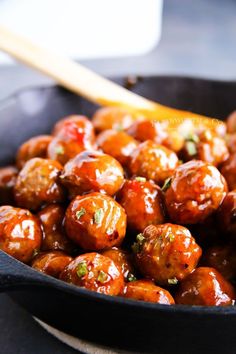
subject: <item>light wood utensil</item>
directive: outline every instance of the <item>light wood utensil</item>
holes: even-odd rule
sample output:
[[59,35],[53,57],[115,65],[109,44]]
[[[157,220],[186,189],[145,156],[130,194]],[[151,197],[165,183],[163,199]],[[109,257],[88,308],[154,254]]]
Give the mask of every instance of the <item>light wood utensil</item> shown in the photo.
[[0,50],[4,51],[17,60],[45,74],[53,79],[62,86],[78,94],[95,103],[106,106],[118,106],[137,111],[149,118],[161,121],[168,120],[171,127],[177,127],[187,119],[191,120],[195,126],[202,124],[215,130],[217,125],[224,124],[216,119],[211,119],[201,115],[190,112],[174,109],[149,100],[134,93],[106,79],[77,63],[69,59],[38,46],[33,43],[29,40],[20,36],[1,26],[0,27]]

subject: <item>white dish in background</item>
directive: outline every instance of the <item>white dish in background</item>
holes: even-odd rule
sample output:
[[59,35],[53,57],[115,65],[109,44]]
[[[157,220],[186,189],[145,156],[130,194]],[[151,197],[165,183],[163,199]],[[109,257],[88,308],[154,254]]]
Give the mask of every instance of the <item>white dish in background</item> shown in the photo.
[[[140,55],[147,53],[157,44],[160,39],[161,33],[162,11],[162,0],[59,0],[0,0],[0,23],[6,25],[11,29],[31,39],[41,45],[75,59],[85,59]],[[5,55],[0,53],[0,64],[9,64],[14,62]]]

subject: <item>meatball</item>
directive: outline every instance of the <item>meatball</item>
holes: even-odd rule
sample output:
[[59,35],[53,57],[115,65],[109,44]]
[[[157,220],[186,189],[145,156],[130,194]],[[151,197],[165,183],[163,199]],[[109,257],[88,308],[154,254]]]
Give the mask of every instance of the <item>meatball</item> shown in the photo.
[[46,135],[39,135],[41,136],[36,136],[28,140],[21,145],[17,152],[16,160],[17,168],[22,169],[26,162],[31,159],[36,157],[45,158],[47,157],[47,150],[48,146],[52,140],[52,136]]
[[18,170],[13,166],[6,166],[8,167],[4,167],[0,168],[0,205],[14,204],[14,188],[16,181],[18,173]]
[[235,278],[236,274],[236,252],[235,247],[230,244],[225,244],[227,245],[219,245],[213,246],[208,249],[203,256],[201,260],[201,265],[214,268],[219,272],[220,272],[223,277],[228,280],[232,280]]
[[218,271],[213,268],[203,267],[199,267],[193,272],[181,283],[175,298],[177,304],[191,305],[214,306],[226,306],[234,304],[235,295],[234,290],[231,284],[226,280],[223,277]]
[[98,152],[85,151],[81,153],[67,163],[64,168],[60,178],[62,182],[69,191],[70,195],[72,198],[80,194],[92,192],[98,192],[105,193],[112,196],[120,189],[124,181],[124,172],[122,167],[119,162],[112,157],[108,155]]
[[83,147],[86,149],[91,149],[95,142],[95,135],[94,128],[92,124],[87,117],[80,115],[72,115],[62,119],[56,123],[52,132],[52,135],[58,137],[78,142]]
[[200,247],[196,243],[189,230],[183,226],[168,224],[156,225],[151,225],[146,228],[143,233],[137,236],[137,243],[133,244],[133,249],[136,255],[136,260],[139,270],[144,276],[154,280],[158,283],[163,285],[174,284],[183,279],[195,269],[202,252]]
[[123,108],[113,107],[105,107],[98,109],[95,113],[92,119],[92,122],[97,132],[100,132],[107,129],[122,130],[127,128],[137,119],[143,119],[143,117],[139,114],[134,113],[136,112],[131,112],[128,110]]
[[94,193],[83,196],[77,196],[71,203],[66,211],[65,222],[65,227],[68,237],[81,247],[84,249],[93,250],[100,250],[114,246],[119,246],[124,238],[126,231],[126,214],[124,210],[115,200],[108,196],[98,193]]
[[175,303],[173,298],[170,293],[166,290],[154,284],[152,281],[148,280],[137,280],[139,281],[134,281],[129,283],[125,286],[123,295],[125,298],[129,298],[137,300],[142,301],[157,303],[166,305],[170,305]]
[[226,233],[231,235],[232,239],[236,240],[236,190],[229,192],[224,199],[223,202],[220,207],[217,214],[218,216],[219,225],[222,231]]
[[4,251],[13,257],[25,263],[30,262],[33,257],[39,250],[41,245],[42,237],[42,233],[39,220],[34,216],[27,210],[16,208],[9,206],[2,206],[0,209],[0,249]]
[[198,134],[190,134],[187,138],[181,153],[181,157],[182,157],[184,161],[195,159],[201,160],[210,163],[215,166],[217,166],[223,162],[229,157],[229,152],[225,140],[209,130],[204,130]]
[[163,194],[159,186],[155,185],[152,181],[148,181],[142,177],[137,177],[136,179],[130,180],[125,181],[125,182],[117,197],[118,202],[120,203],[125,210],[127,215],[127,220],[129,228],[136,231],[141,232],[143,231],[145,227],[151,224],[161,224],[165,222],[164,205]]
[[224,178],[216,168],[208,163],[198,160],[194,160],[179,166],[173,174],[170,185],[165,194],[166,206],[171,220],[177,223],[184,224],[193,224],[201,222],[218,209],[226,194],[227,190],[227,186]]
[[73,258],[62,252],[58,251],[55,251],[51,252],[41,253],[34,258],[31,265],[33,268],[41,272],[54,277],[58,279],[61,273],[68,264],[72,262]]
[[133,152],[131,155],[131,161],[129,165],[129,169],[131,174],[135,176],[141,176],[150,179],[154,180],[156,183],[161,184],[169,177],[172,175],[175,169],[178,165],[178,158],[176,154],[170,150],[149,140],[147,140],[139,145]]
[[53,204],[47,206],[41,210],[38,214],[40,220],[43,227],[43,239],[42,243],[41,250],[46,251],[51,251],[58,250],[63,251],[70,254],[75,250],[75,246],[66,236],[63,224],[65,213],[64,207],[58,204]]
[[125,281],[129,281],[128,282],[136,280],[135,273],[135,271],[132,260],[132,255],[127,252],[127,251],[114,247],[113,247],[102,252],[103,255],[110,258],[116,265],[121,271],[125,279]]
[[235,133],[236,131],[236,111],[233,111],[228,117],[226,121],[227,131],[229,133]]
[[27,161],[23,168],[20,172],[17,178],[15,186],[15,199],[18,206],[33,210],[37,210],[38,209],[45,204],[49,204],[58,202],[62,202],[64,199],[64,192],[63,188],[59,185],[59,175],[63,167],[56,161],[46,159],[38,158],[34,158],[28,161]]
[[116,295],[120,294],[123,290],[124,286],[124,278],[121,272],[110,258],[104,256],[97,253],[88,253],[79,256],[72,261],[64,270],[61,274],[60,279],[67,282],[87,289],[93,291],[104,294],[111,295]]
[[130,159],[130,155],[133,151],[138,145],[138,142],[130,136],[124,132],[123,131],[107,130],[100,133],[97,138],[97,143],[98,145],[103,151],[105,153],[112,156],[124,166],[125,166],[129,163]]
[[198,159],[203,161],[208,162],[215,166],[219,165],[226,160],[229,156],[229,152],[226,143],[224,139],[220,137],[212,135],[209,131],[205,131],[207,132],[202,133],[200,137],[200,141],[197,147],[198,155]]
[[137,140],[141,142],[143,142],[147,140],[151,140],[156,143],[158,144],[162,144],[166,140],[168,135],[166,130],[162,124],[156,121],[146,120],[138,120],[140,121],[136,121],[126,130],[128,134]]
[[48,147],[48,158],[59,161],[63,165],[69,160],[74,157],[81,152],[85,150],[91,150],[96,149],[95,140],[95,135],[93,126],[91,122],[84,116],[74,115],[59,121],[55,126],[53,132],[54,138]]
[[220,170],[222,174],[225,178],[227,182],[230,191],[231,190],[236,189],[236,153],[232,154],[231,154],[229,158],[221,165],[221,169]]

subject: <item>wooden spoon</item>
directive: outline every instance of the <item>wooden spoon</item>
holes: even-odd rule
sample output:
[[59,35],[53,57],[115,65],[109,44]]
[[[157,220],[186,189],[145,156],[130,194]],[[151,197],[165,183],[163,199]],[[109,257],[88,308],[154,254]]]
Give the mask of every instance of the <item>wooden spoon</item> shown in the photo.
[[61,85],[95,103],[106,106],[115,106],[124,107],[128,109],[137,111],[149,118],[160,121],[168,120],[170,126],[175,128],[187,119],[192,121],[194,126],[203,125],[211,129],[217,129],[218,125],[224,124],[216,119],[208,118],[204,116],[190,112],[174,109],[149,100],[134,93],[100,76],[79,64],[73,61],[36,45],[29,40],[20,36],[1,26],[0,27],[0,50],[4,51],[16,59],[33,68],[38,70],[43,73],[52,78]]

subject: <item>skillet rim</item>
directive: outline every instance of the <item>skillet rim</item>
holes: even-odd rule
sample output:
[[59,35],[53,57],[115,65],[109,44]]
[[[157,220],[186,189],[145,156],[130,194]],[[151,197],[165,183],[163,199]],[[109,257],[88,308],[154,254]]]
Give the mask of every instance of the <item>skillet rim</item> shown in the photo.
[[[110,296],[94,292],[83,288],[77,287],[72,284],[68,284],[60,280],[41,273],[29,266],[17,260],[0,249],[0,259],[5,257],[5,266],[10,265],[16,268],[22,267],[23,274],[20,279],[22,283],[15,287],[11,285],[8,290],[14,289],[15,290],[26,290],[28,287],[37,286],[41,288],[46,288],[50,286],[50,288],[63,291],[79,297],[83,297],[92,300],[106,304],[127,307],[133,310],[138,310],[155,312],[170,313],[181,315],[182,314],[193,314],[197,316],[209,316],[209,315],[217,317],[222,316],[236,315],[236,306],[216,306],[170,305],[164,305],[129,299],[117,296]],[[25,93],[34,91],[37,92],[48,90],[63,92],[71,92],[58,85],[48,84],[50,85],[29,86],[19,89],[5,97],[0,99],[0,113],[11,101],[16,99]],[[236,85],[236,80],[209,79],[205,77],[199,77],[175,75],[131,75],[143,79],[167,79],[192,81],[206,83],[226,84],[230,86]],[[122,76],[115,76],[110,79],[114,80],[126,80],[128,76],[124,75]],[[0,272],[0,278],[1,275],[13,277],[15,273],[9,274]],[[26,272],[31,277],[24,282]]]

